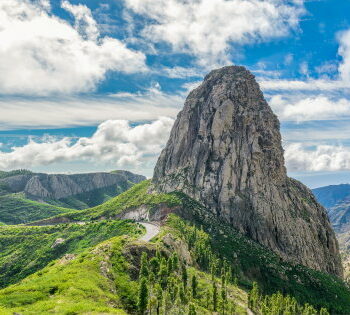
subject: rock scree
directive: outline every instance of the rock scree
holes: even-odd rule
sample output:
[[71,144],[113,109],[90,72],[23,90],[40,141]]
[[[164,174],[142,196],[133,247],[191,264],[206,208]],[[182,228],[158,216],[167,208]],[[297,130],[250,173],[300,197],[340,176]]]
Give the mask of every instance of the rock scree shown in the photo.
[[162,152],[155,167],[153,182],[155,189],[160,192],[182,191],[202,204],[241,232],[280,255],[283,259],[342,277],[342,270],[337,241],[324,208],[318,203],[310,190],[299,182],[287,176],[284,160],[278,119],[265,100],[257,82],[252,74],[242,66],[229,66],[209,72],[199,87],[190,92],[183,109],[178,115],[166,146]]

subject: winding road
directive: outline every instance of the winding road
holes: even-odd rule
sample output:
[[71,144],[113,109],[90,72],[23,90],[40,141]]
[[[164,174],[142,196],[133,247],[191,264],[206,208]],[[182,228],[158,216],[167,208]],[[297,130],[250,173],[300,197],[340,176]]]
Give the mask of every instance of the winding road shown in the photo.
[[159,223],[153,222],[137,222],[142,225],[146,228],[146,232],[147,233],[138,239],[146,242],[148,242],[160,232],[160,228]]

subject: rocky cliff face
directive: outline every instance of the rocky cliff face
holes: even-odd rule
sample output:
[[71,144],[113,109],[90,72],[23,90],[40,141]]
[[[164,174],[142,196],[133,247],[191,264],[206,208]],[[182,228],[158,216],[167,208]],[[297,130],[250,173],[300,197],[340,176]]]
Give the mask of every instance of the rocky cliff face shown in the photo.
[[146,179],[144,176],[138,175],[125,171],[121,171],[116,173],[100,173],[78,174],[69,175],[55,174],[42,174],[18,175],[5,178],[0,180],[0,182],[6,185],[11,192],[24,192],[27,196],[32,198],[55,199],[59,199],[87,192],[102,188],[109,187],[116,185],[123,186],[125,190],[131,186],[130,183],[137,183]]
[[276,252],[284,259],[333,274],[342,275],[338,246],[335,236],[323,207],[318,204],[310,190],[300,183],[287,177],[285,168],[278,120],[265,100],[252,74],[243,67],[231,66],[212,71],[205,78],[203,83],[189,94],[183,109],[179,114],[172,130],[170,138],[155,167],[153,182],[158,191],[167,192],[178,190],[182,191],[203,204],[241,232]]

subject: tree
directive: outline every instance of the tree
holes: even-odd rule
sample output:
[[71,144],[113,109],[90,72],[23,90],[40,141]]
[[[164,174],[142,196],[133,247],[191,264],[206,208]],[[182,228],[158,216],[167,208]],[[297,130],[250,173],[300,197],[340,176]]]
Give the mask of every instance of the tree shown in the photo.
[[182,276],[183,284],[185,288],[187,287],[187,283],[188,279],[187,269],[185,265],[182,265]]
[[169,257],[167,263],[167,270],[169,276],[172,272],[173,270],[173,268],[172,259],[173,258]]
[[149,263],[150,267],[150,268],[156,275],[159,271],[160,261],[156,256],[152,258]]
[[191,284],[192,292],[192,296],[195,300],[197,297],[197,291],[198,283],[197,279],[195,275],[192,275]]
[[172,256],[172,267],[174,271],[178,270],[178,263],[179,261],[177,253],[174,253]]
[[147,282],[146,278],[142,277],[140,283],[139,287],[138,302],[138,307],[140,314],[144,314],[145,310],[147,309],[148,301],[148,296],[149,292],[148,291]]
[[180,300],[182,304],[187,304],[188,302],[188,300],[186,294],[185,288],[182,286],[180,286],[179,293]]
[[196,312],[195,306],[192,302],[191,304],[190,302],[188,315],[194,315],[198,314]]
[[216,313],[217,309],[218,295],[217,291],[217,287],[215,282],[213,282],[213,309]]
[[322,315],[329,315],[330,314],[326,308],[321,308],[319,314]]
[[156,284],[155,287],[155,293],[157,300],[157,305],[156,307],[157,315],[159,315],[161,306],[162,306],[163,298],[163,292],[161,286],[158,284]]
[[149,274],[148,265],[148,260],[147,253],[143,252],[141,258],[140,274],[139,275],[140,278],[143,277],[147,278]]
[[257,283],[255,282],[253,282],[253,286],[251,291],[249,292],[248,297],[248,307],[252,309],[253,310],[257,308],[258,307],[259,293],[259,288]]
[[165,289],[167,285],[167,275],[168,275],[166,262],[164,258],[162,258],[160,266],[159,275],[158,273],[160,283],[163,289]]

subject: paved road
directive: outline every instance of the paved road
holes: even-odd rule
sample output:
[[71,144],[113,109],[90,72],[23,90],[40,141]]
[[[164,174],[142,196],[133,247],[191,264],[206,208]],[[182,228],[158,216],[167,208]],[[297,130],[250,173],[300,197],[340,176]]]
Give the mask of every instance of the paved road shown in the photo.
[[138,222],[146,228],[146,234],[139,238],[141,240],[147,242],[151,240],[154,237],[160,232],[160,227],[157,223],[149,222]]

